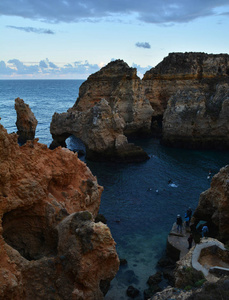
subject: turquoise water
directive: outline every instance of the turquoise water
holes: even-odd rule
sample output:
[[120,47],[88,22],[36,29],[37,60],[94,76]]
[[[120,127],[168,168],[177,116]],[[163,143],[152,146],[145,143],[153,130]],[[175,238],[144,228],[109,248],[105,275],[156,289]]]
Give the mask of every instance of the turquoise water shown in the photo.
[[[212,170],[213,175],[229,162],[229,152],[183,150],[181,149],[168,148],[161,146],[158,140],[153,139],[135,140],[150,156],[150,160],[142,163],[130,164],[99,163],[87,161],[88,166],[97,177],[99,184],[104,186],[101,202],[100,212],[105,215],[112,234],[117,244],[117,250],[120,257],[127,259],[129,265],[121,268],[118,274],[111,284],[111,288],[106,296],[107,300],[127,299],[126,290],[129,285],[133,285],[141,291],[139,299],[143,299],[143,291],[147,286],[146,282],[149,276],[155,272],[157,262],[165,250],[167,236],[178,213],[183,216],[189,205],[194,210],[198,203],[200,193],[209,188],[211,182],[207,178],[209,169]],[[79,87],[83,81],[75,80],[36,80],[26,81],[20,80],[16,81],[0,81],[0,111],[1,123],[5,126],[9,133],[15,131],[16,114],[14,108],[14,99],[19,96],[30,106],[38,121],[36,136],[43,143],[50,145],[51,139],[49,128],[52,116],[55,111],[64,112],[73,105],[77,97]],[[174,186],[167,185],[170,179],[174,182]],[[74,148],[74,138],[69,143]]]

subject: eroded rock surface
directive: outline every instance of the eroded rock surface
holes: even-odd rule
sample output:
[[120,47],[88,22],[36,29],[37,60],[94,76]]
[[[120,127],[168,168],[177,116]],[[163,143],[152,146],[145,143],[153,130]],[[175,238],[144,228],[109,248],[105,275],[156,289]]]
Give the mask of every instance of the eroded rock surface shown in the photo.
[[96,179],[84,163],[78,159],[77,155],[66,149],[58,148],[52,151],[36,140],[28,142],[20,147],[17,142],[17,134],[8,135],[2,124],[0,126],[0,213],[1,217],[0,234],[0,299],[29,299],[102,299],[108,284],[115,275],[119,266],[119,262],[115,248],[115,243],[107,226],[100,222],[94,224],[94,219],[98,212],[100,203],[100,199],[103,188],[99,186]]
[[229,54],[219,54],[191,53],[171,53],[160,63],[146,73],[143,79],[143,84],[145,87],[145,95],[150,102],[154,111],[154,117],[159,115],[163,116],[162,131],[162,140],[163,144],[176,147],[197,148],[206,148],[229,149],[229,127],[228,123],[229,109]]
[[127,136],[141,134],[149,134],[151,126],[151,118],[153,111],[149,102],[144,96],[141,91],[141,80],[137,77],[135,68],[130,68],[124,61],[118,60],[109,64],[96,73],[91,75],[81,86],[79,90],[79,96],[74,106],[65,113],[60,114],[54,113],[50,128],[53,139],[52,147],[59,145],[65,146],[65,139],[71,135],[73,135],[81,139],[86,147],[86,156],[90,159],[95,160],[99,160],[103,159],[128,162],[131,161],[142,161],[148,159],[147,154],[139,147],[128,143]]
[[223,242],[229,242],[229,222],[228,224],[229,217],[229,164],[219,171],[212,179],[211,183],[211,187],[206,191],[201,194],[198,205],[194,213],[192,222],[193,221],[194,225],[197,225],[200,220],[206,221],[209,228],[210,236],[214,237]]
[[36,118],[30,108],[28,104],[24,103],[23,99],[17,98],[15,100],[15,109],[17,114],[17,118],[16,125],[18,130],[17,133],[19,135],[18,139],[21,144],[23,144],[28,140],[33,140],[35,136],[36,127],[38,123],[38,122]]
[[[131,68],[122,60],[113,61],[91,76],[81,85],[78,98],[73,107],[69,109],[67,113],[54,115],[50,129],[54,141],[52,146],[63,145],[66,138],[72,134],[76,134],[75,127],[78,127],[82,119],[87,120],[85,128],[81,128],[82,134],[77,136],[82,139],[88,150],[89,156],[93,157],[94,150],[90,140],[93,133],[98,132],[94,138],[94,143],[102,142],[104,147],[97,148],[95,158],[106,157],[118,156],[115,148],[117,135],[129,137],[151,135],[162,138],[163,144],[175,147],[198,148],[206,149],[210,148],[229,149],[229,54],[223,54],[190,53],[171,53],[160,63],[145,74],[142,80],[137,77],[135,68]],[[94,118],[93,108],[102,114],[103,105],[99,103],[105,100],[111,111],[106,119],[101,118],[95,129],[93,122]],[[72,119],[67,128],[64,119]],[[105,132],[103,122],[110,123]],[[122,125],[118,126],[114,119],[119,119]],[[104,143],[107,139],[110,143],[109,146]],[[65,128],[65,132],[61,131],[62,124]],[[100,153],[110,153],[105,156]],[[83,117],[89,113],[90,117]]]

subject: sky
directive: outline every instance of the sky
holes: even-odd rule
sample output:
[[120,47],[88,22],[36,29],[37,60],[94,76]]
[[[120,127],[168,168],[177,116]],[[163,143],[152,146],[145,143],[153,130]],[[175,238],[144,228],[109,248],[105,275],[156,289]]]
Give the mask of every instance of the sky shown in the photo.
[[158,64],[171,52],[184,52],[229,53],[229,41],[228,37],[229,21],[229,0],[95,0],[0,0],[0,79],[85,79],[113,60],[122,59],[131,67],[137,68],[138,74],[141,78],[145,72]]

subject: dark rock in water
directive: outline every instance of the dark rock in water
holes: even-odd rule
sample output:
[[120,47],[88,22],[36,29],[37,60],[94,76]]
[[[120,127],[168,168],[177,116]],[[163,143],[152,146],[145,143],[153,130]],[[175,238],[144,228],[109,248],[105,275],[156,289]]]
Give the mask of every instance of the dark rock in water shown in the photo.
[[127,260],[125,259],[120,259],[120,266],[124,266],[127,265]]
[[134,286],[129,286],[126,292],[128,297],[133,298],[137,297],[139,294],[139,290],[133,287]]
[[38,123],[37,119],[36,118],[30,108],[28,104],[24,103],[23,99],[17,98],[15,100],[15,109],[17,114],[17,118],[16,125],[18,130],[17,132],[18,136],[18,140],[20,144],[24,144],[27,140],[33,140],[35,136],[36,127]]
[[101,222],[105,224],[107,224],[107,221],[104,215],[100,214],[97,214],[96,218],[95,219],[96,224],[97,222]]
[[151,275],[148,279],[147,284],[150,286],[160,283],[162,280],[162,273],[160,272],[155,273],[157,274]]
[[144,299],[147,300],[151,298],[154,294],[161,291],[162,290],[159,285],[155,285],[149,288],[144,290]]

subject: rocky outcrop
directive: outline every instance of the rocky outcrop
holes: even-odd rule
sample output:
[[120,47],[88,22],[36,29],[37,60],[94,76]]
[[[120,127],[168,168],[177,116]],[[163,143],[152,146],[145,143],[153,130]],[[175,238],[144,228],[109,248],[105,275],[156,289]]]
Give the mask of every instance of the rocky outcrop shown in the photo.
[[67,149],[57,148],[52,151],[36,140],[28,142],[20,147],[17,142],[17,134],[8,135],[6,130],[0,124],[0,214],[1,218],[0,233],[0,299],[13,300],[29,299],[103,299],[103,295],[107,290],[108,283],[115,275],[119,266],[119,262],[115,248],[115,243],[107,226],[101,222],[95,223],[94,219],[98,212],[100,203],[100,199],[103,188],[99,186],[96,179],[84,163],[78,159],[77,155]]
[[112,111],[119,114],[119,115],[124,121],[123,131],[126,136],[133,136],[145,134],[150,134],[151,122],[151,118],[153,111],[149,102],[143,92],[140,78],[138,77],[136,68],[131,68],[122,60],[117,60],[111,62],[99,71],[89,76],[87,80],[82,84],[79,90],[79,96],[74,106],[69,111],[79,110],[80,111],[84,111],[94,106],[103,99],[107,101]]
[[229,226],[228,222],[229,216],[229,164],[219,171],[212,179],[211,183],[211,187],[206,191],[201,194],[198,205],[194,213],[192,221],[193,223],[194,228],[201,220],[206,221],[209,229],[209,235],[216,238],[224,243],[229,241]]
[[109,160],[129,162],[136,161],[142,161],[148,159],[148,155],[139,147],[128,143],[127,136],[150,134],[151,118],[153,111],[149,102],[144,96],[141,91],[141,80],[137,77],[135,68],[131,68],[120,59],[109,64],[98,72],[90,76],[81,86],[79,90],[79,96],[74,106],[69,109],[67,113],[59,114],[55,113],[53,116],[50,129],[53,138],[52,149],[57,145],[65,146],[65,139],[71,135],[73,135],[81,139],[85,145],[87,158],[94,160]]
[[17,118],[16,125],[18,130],[17,132],[18,136],[18,140],[20,144],[24,144],[27,140],[33,140],[35,136],[36,127],[38,123],[38,122],[30,108],[28,104],[24,103],[23,99],[17,98],[15,100],[15,109],[17,114]]
[[145,95],[149,100],[154,110],[154,117],[159,115],[163,116],[162,131],[162,143],[166,145],[177,147],[196,148],[205,148],[229,149],[229,128],[228,124],[229,104],[229,55],[225,54],[216,55],[203,53],[191,53],[171,53],[160,63],[146,73],[143,79],[143,83],[145,87]]
[[[124,141],[127,148],[126,137],[151,135],[162,138],[162,143],[169,146],[178,147],[210,149],[229,149],[229,124],[228,120],[229,108],[229,55],[225,54],[216,55],[203,53],[190,53],[171,53],[160,63],[145,74],[142,80],[137,77],[135,68],[131,68],[121,60],[113,61],[91,76],[81,85],[78,98],[73,107],[69,109],[67,113],[54,115],[50,129],[53,139],[53,147],[60,144],[64,145],[65,138],[72,134],[76,135],[75,127],[81,122],[82,118],[87,119],[86,125],[81,134],[77,134],[86,144],[88,156],[98,159],[98,157],[107,158],[118,156],[123,159],[121,153],[116,148],[116,137],[121,134],[120,140]],[[110,123],[105,134],[103,120],[102,118],[95,131],[101,132],[94,137],[94,143],[98,144],[100,138],[104,146],[95,150],[89,142],[94,120],[92,109],[101,112],[104,105],[99,103],[104,99],[109,107],[109,122],[107,117],[106,122]],[[66,125],[62,118],[72,118],[71,125],[62,132],[61,127]],[[122,125],[118,126],[112,119],[119,119]],[[91,115],[89,120],[81,115]],[[130,156],[135,160],[135,150]],[[105,139],[109,141],[109,146],[104,143]],[[139,151],[136,158],[139,160]],[[143,159],[147,157],[143,153]]]

